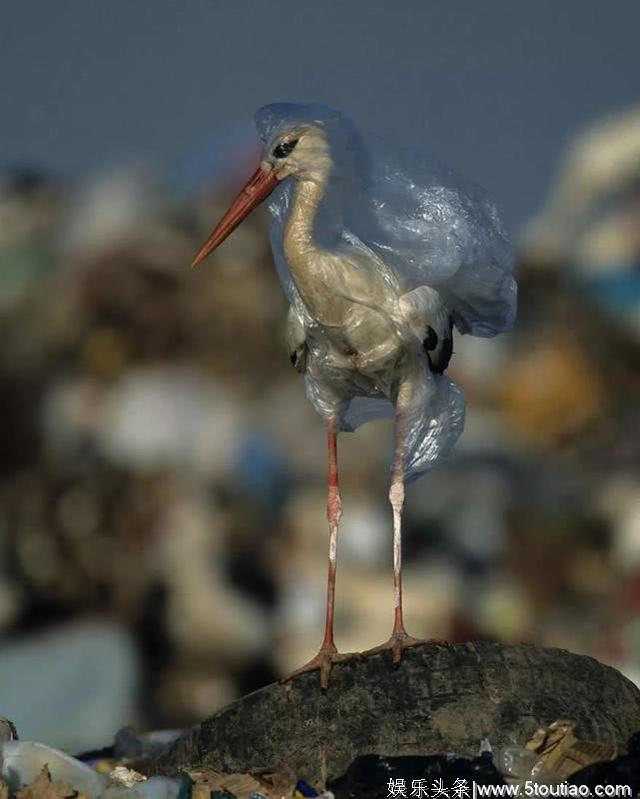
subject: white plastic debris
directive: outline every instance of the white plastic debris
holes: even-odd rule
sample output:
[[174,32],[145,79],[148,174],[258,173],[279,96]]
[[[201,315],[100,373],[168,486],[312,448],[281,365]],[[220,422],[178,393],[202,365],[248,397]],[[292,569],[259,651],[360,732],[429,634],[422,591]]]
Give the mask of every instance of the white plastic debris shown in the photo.
[[144,781],[148,778],[138,772],[125,766],[120,765],[113,768],[109,773],[109,778],[111,782],[117,785],[128,788],[133,786],[140,782]]
[[74,758],[41,743],[17,740],[4,742],[1,749],[2,757],[2,777],[8,784],[11,791],[16,791],[37,779],[44,766],[48,767],[53,781],[66,784],[78,791],[87,794],[93,799],[99,799],[109,784],[107,778]]
[[489,738],[485,736],[481,741],[479,748],[478,756],[481,756],[486,753],[492,753],[493,751]]
[[87,795],[93,799],[177,799],[181,786],[181,780],[162,777],[153,777],[148,779],[134,771],[124,768],[115,768],[109,779],[78,760],[41,743],[25,741],[8,741],[2,744],[1,753],[1,776],[7,783],[12,793],[34,782],[40,775],[44,767],[48,769],[52,781],[62,783],[79,792]]
[[152,777],[127,788],[120,786],[110,786],[100,795],[100,799],[177,799],[179,794],[181,785],[179,780],[162,777]]
[[513,745],[494,751],[493,756],[494,765],[498,771],[506,777],[517,780],[521,780],[530,779],[535,765],[538,759],[537,754],[518,745]]

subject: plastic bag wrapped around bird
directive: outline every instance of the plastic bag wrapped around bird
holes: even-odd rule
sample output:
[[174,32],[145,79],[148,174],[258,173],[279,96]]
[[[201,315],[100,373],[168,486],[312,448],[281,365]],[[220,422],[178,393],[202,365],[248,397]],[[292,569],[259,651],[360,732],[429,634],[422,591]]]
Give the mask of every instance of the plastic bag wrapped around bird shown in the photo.
[[396,414],[402,428],[405,477],[416,478],[450,450],[463,429],[465,404],[462,390],[444,375],[452,352],[453,326],[461,333],[490,337],[513,326],[517,298],[512,253],[495,208],[480,189],[443,167],[360,133],[344,115],[324,106],[281,103],[263,107],[256,114],[257,129],[264,144],[261,165],[195,259],[199,262],[233,230],[250,210],[270,194],[271,238],[276,266],[291,305],[288,322],[289,349],[293,365],[304,374],[307,394],[317,411],[338,430],[353,430],[366,421]]

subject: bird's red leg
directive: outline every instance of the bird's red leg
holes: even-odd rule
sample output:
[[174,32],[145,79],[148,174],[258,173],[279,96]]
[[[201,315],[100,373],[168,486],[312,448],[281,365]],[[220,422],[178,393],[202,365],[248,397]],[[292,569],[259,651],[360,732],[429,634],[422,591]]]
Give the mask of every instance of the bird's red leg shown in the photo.
[[398,410],[396,415],[395,438],[395,449],[389,498],[393,513],[393,551],[394,573],[394,623],[392,633],[387,642],[362,654],[366,656],[390,649],[393,654],[393,663],[399,663],[403,648],[425,642],[408,635],[404,626],[402,595],[402,566],[401,535],[402,513],[405,495],[404,476],[405,438],[402,412]]
[[328,686],[329,675],[333,663],[359,657],[358,653],[346,654],[338,654],[334,641],[333,627],[334,623],[334,608],[337,553],[337,535],[339,523],[342,515],[342,507],[339,486],[337,464],[337,436],[335,420],[331,420],[329,424],[328,441],[329,468],[328,483],[327,517],[329,525],[329,554],[326,611],[325,629],[322,643],[318,654],[302,667],[282,679],[286,682],[303,673],[313,670],[320,669],[320,676],[321,688],[325,690]]

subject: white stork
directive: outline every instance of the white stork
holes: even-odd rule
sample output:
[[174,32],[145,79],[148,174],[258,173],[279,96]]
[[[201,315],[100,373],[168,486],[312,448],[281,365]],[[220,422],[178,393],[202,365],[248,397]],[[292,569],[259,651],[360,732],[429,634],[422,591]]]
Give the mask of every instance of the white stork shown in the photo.
[[319,668],[322,688],[326,688],[332,663],[356,656],[337,653],[333,631],[337,538],[342,509],[337,468],[337,435],[367,420],[395,412],[395,446],[389,495],[393,515],[394,623],[389,641],[364,654],[390,649],[395,663],[400,661],[403,648],[419,642],[406,632],[403,619],[401,561],[401,526],[406,480],[420,475],[452,447],[464,424],[464,398],[461,390],[444,375],[452,354],[453,330],[487,336],[509,328],[514,320],[516,289],[511,273],[512,255],[493,206],[477,188],[414,158],[399,158],[393,147],[368,146],[343,115],[324,107],[277,104],[260,109],[256,119],[265,145],[259,166],[195,258],[194,266],[216,249],[247,215],[281,185],[270,205],[273,217],[272,242],[276,262],[291,303],[288,319],[288,345],[293,367],[305,377],[307,395],[328,425],[329,478],[328,483],[329,561],[325,632],[318,655],[288,677]]

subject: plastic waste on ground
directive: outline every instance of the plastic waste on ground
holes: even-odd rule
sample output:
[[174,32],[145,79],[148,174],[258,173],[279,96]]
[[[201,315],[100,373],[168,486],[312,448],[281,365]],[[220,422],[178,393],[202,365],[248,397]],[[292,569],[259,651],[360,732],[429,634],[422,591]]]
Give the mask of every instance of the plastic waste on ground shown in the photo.
[[1,747],[2,763],[1,775],[13,792],[36,780],[45,766],[49,769],[53,781],[67,784],[79,791],[87,794],[93,799],[98,799],[108,786],[108,779],[74,758],[58,750],[37,742],[15,740],[4,742]]

